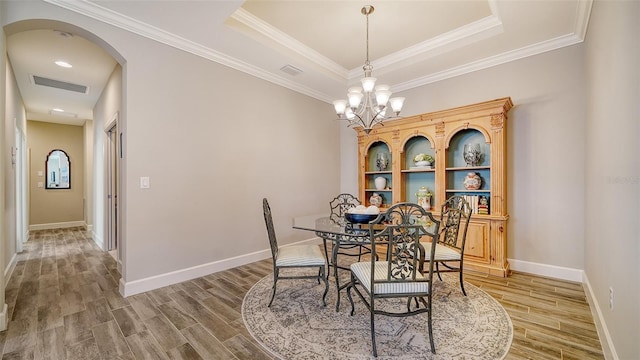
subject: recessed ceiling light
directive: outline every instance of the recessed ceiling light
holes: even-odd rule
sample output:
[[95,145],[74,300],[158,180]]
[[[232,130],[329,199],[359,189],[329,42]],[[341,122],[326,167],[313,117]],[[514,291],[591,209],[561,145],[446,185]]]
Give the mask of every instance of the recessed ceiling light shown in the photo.
[[73,66],[67,62],[60,60],[56,61],[55,60],[55,64],[61,67],[67,68],[71,68]]
[[54,116],[61,116],[71,118],[77,118],[78,115],[74,113],[63,111],[65,110],[59,109],[53,109],[49,111],[50,114]]

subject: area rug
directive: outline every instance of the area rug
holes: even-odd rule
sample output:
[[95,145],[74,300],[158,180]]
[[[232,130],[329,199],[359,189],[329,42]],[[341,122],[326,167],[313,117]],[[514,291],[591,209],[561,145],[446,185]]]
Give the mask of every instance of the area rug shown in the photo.
[[[267,307],[271,294],[272,279],[271,275],[262,279],[247,292],[242,305],[242,314],[245,325],[252,336],[271,354],[281,359],[293,360],[302,359],[374,359],[372,355],[369,312],[354,291],[355,315],[350,317],[350,305],[345,291],[341,291],[341,305],[339,313],[335,309],[336,295],[335,282],[331,283],[326,307],[322,306],[321,299],[324,286],[312,280],[279,280],[276,296],[271,308]],[[426,314],[400,318],[376,315],[376,340],[379,359],[503,359],[508,353],[513,335],[513,328],[510,318],[502,306],[490,296],[475,286],[465,282],[466,298],[462,293],[455,274],[443,274],[443,282],[435,279],[433,302],[433,330],[436,354],[431,354],[428,335]],[[406,301],[388,300],[382,305],[386,310],[406,308]]]

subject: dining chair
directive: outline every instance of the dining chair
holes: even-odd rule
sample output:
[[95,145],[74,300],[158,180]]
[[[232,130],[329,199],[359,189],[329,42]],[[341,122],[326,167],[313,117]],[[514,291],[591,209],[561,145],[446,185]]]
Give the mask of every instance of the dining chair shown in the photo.
[[[441,272],[458,272],[462,292],[466,297],[466,292],[464,288],[463,274],[464,252],[468,226],[472,211],[470,205],[462,196],[454,195],[449,198],[442,204],[441,211],[441,219],[442,223],[441,232],[436,243],[434,260],[436,272],[439,278],[442,282]],[[426,260],[421,257],[420,268],[423,269]],[[430,246],[432,242],[422,242],[422,245],[426,248]],[[444,269],[441,269],[441,264]]]
[[[317,245],[295,245],[278,247],[270,206],[267,199],[263,198],[263,210],[271,251],[273,263],[273,277],[272,295],[268,307],[272,305],[276,292],[276,286],[279,279],[317,279],[319,285],[321,280],[325,282],[325,288],[322,299],[323,305],[326,306],[326,298],[329,287],[328,281],[325,276],[326,266],[325,258]],[[292,269],[295,268],[318,268],[318,275],[280,275],[280,269]]]
[[[352,194],[342,193],[329,202],[330,208],[330,220],[335,223],[342,226],[353,226],[346,220],[345,215],[349,209],[354,208],[361,204],[360,200]],[[358,256],[358,261],[361,260],[363,254],[370,253],[370,247],[363,244],[340,244],[340,248],[338,250],[338,255],[354,256]],[[325,238],[323,242],[324,247],[325,257],[328,264],[329,262],[327,245],[327,241]],[[353,249],[358,248],[358,253],[339,251],[342,250],[346,250]]]
[[[375,315],[381,315],[397,317],[413,316],[425,313],[432,354],[436,352],[433,338],[431,302],[432,297],[433,259],[435,252],[435,246],[424,249],[420,242],[422,237],[430,237],[436,243],[440,222],[418,204],[405,202],[394,205],[369,224],[369,229],[372,251],[380,256],[370,256],[369,261],[358,262],[351,265],[351,281],[347,289],[347,295],[351,305],[351,315],[355,314],[355,307],[351,291],[354,290],[370,312],[370,323],[373,354],[377,358],[377,350],[375,338]],[[392,298],[406,299],[406,311],[403,306],[399,309],[385,309],[377,307],[376,301]],[[413,255],[418,252],[424,254],[426,250],[426,272],[420,269],[420,259]],[[412,299],[423,306],[411,307]],[[425,227],[425,223],[431,224]]]

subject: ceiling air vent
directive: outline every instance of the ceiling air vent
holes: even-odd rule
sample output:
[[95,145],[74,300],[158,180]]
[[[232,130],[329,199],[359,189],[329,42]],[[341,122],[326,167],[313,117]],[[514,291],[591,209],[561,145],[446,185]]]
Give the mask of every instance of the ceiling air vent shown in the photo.
[[295,76],[303,72],[303,71],[291,65],[286,65],[279,69],[282,71],[290,75]]
[[59,89],[81,93],[86,94],[88,93],[88,86],[80,85],[62,81],[52,79],[33,75],[32,78],[32,82],[37,85],[45,86]]

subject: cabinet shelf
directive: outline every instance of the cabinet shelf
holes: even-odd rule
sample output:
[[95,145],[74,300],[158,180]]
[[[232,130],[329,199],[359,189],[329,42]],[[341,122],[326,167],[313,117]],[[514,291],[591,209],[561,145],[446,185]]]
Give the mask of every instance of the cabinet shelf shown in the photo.
[[[511,98],[501,98],[480,103],[388,121],[382,127],[376,126],[368,133],[361,128],[356,128],[358,139],[358,196],[367,206],[373,193],[378,193],[383,199],[381,212],[390,206],[402,202],[418,202],[417,194],[425,188],[432,193],[429,206],[433,214],[439,217],[442,203],[454,195],[464,196],[474,209],[468,228],[465,256],[465,268],[493,275],[507,276],[509,272],[506,250],[507,238],[507,175],[507,114],[513,105]],[[467,144],[480,149],[477,166],[468,166],[464,155]],[[469,172],[480,176],[480,189],[467,191],[464,184]],[[433,157],[432,168],[419,168],[415,166],[415,160],[420,153]],[[377,191],[375,181],[379,177],[384,177],[387,188]],[[483,206],[485,197],[487,201],[487,207]],[[389,161],[376,161],[385,158]]]
[[435,168],[432,168],[428,169],[402,169],[401,172],[404,173],[422,172],[435,172],[436,170]]
[[446,170],[449,171],[465,171],[470,170],[468,171],[475,170],[489,170],[492,168],[489,166],[467,166],[465,167],[447,167]]
[[474,190],[458,189],[446,189],[445,191],[448,193],[491,193],[491,191],[489,190],[481,190],[483,189],[478,190]]

